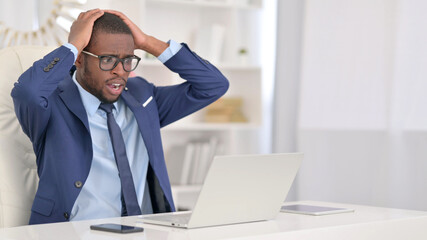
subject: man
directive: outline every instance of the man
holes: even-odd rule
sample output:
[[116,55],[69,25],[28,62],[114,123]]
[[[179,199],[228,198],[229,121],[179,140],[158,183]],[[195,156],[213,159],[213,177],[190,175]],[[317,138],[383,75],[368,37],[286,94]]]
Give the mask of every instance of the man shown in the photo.
[[[228,81],[215,67],[195,54],[185,45],[172,41],[168,44],[144,33],[121,12],[94,9],[81,14],[71,27],[68,43],[56,49],[37,62],[21,76],[12,91],[16,114],[23,129],[32,142],[37,159],[39,186],[33,203],[30,224],[34,224],[175,211],[161,143],[160,128],[200,109],[216,100],[228,90]],[[186,82],[175,86],[157,87],[140,77],[128,78],[130,72],[136,68],[140,58],[134,56],[134,49],[141,49],[157,57],[171,70],[179,74]]]

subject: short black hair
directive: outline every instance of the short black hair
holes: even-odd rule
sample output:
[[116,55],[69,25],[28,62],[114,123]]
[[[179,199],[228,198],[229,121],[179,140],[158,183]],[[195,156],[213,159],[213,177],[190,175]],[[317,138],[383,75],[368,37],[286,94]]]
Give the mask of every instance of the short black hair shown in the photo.
[[113,14],[104,11],[104,15],[97,19],[94,23],[91,38],[88,44],[84,50],[88,50],[92,45],[96,44],[96,39],[97,35],[99,32],[115,34],[128,34],[132,36],[132,33],[130,29],[124,21],[119,17]]

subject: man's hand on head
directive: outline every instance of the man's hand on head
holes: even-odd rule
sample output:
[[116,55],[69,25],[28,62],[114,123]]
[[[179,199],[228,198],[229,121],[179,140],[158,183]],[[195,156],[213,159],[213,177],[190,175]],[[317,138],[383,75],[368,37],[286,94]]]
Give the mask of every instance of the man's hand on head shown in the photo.
[[104,10],[104,11],[115,15],[121,18],[127,25],[130,29],[132,33],[134,40],[134,44],[135,44],[134,48],[143,50],[157,57],[169,46],[168,44],[153,37],[146,34],[134,23],[125,15],[122,13],[118,11],[112,10]]
[[99,9],[94,9],[86,12],[82,12],[78,17],[73,23],[70,29],[70,33],[68,38],[68,42],[75,46],[79,53],[87,46],[90,40],[93,28],[94,22],[100,17],[104,14],[104,11]]
[[129,27],[132,33],[134,40],[135,45],[135,49],[143,49],[147,38],[148,36],[135,24],[125,15],[122,13],[118,11],[112,10],[106,10],[104,11],[115,15],[122,19],[125,24]]

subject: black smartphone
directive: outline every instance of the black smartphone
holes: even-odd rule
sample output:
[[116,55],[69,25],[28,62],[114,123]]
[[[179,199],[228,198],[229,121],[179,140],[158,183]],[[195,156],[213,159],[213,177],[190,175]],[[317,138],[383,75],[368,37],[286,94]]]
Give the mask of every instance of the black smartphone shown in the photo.
[[90,228],[92,230],[97,230],[110,232],[121,233],[129,233],[138,232],[142,232],[145,230],[141,227],[137,227],[124,225],[108,223],[107,224],[91,225]]

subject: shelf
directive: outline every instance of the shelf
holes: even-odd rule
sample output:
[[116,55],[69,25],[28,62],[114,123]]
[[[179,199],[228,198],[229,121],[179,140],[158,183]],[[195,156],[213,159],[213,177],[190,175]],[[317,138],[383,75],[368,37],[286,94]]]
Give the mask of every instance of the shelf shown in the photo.
[[250,0],[252,1],[246,0],[147,0],[148,3],[162,6],[179,5],[191,6],[196,7],[211,7],[226,8],[247,9],[258,9],[262,7],[261,3],[258,1]]
[[182,210],[186,211],[191,210],[194,208],[197,199],[202,187],[201,185],[172,185],[171,187],[173,198],[174,199],[177,211],[181,211]]
[[[202,181],[176,181],[176,176],[183,177],[178,174],[194,175],[191,171],[180,172],[180,160],[190,159],[196,161],[198,167],[205,157],[194,157],[193,154],[207,154],[206,143],[215,143],[210,153],[223,155],[234,154],[260,153],[262,148],[265,144],[261,134],[264,127],[263,100],[263,69],[261,59],[261,51],[262,37],[261,33],[264,0],[143,0],[144,12],[141,16],[145,31],[159,39],[170,40],[187,43],[190,49],[216,66],[230,82],[229,89],[223,98],[237,98],[243,100],[238,109],[243,115],[247,122],[229,122],[219,123],[205,122],[207,113],[209,109],[203,109],[165,127],[161,131],[166,163],[170,169],[177,171],[169,171],[173,183],[186,182],[200,183]],[[135,74],[150,80],[157,86],[166,86],[178,84],[183,82],[179,75],[170,71],[167,67],[154,57],[141,50],[134,53],[142,58]],[[177,209],[192,209],[201,189],[200,185],[172,185],[172,193]],[[247,50],[245,55],[242,49]]]
[[214,64],[218,69],[223,70],[233,70],[240,71],[260,71],[262,67],[254,65],[249,65],[231,64],[220,64],[216,65]]
[[202,186],[203,185],[172,185],[171,187],[173,192],[176,193],[188,193],[199,192],[201,190]]
[[[263,145],[260,135],[263,129],[264,116],[263,111],[263,68],[260,61],[261,27],[263,0],[144,0],[145,13],[141,18],[143,23],[147,23],[143,30],[159,39],[170,40],[187,43],[191,50],[217,67],[230,82],[229,89],[223,98],[236,98],[241,99],[242,103],[239,110],[248,122],[205,122],[206,116],[209,109],[202,109],[161,129],[162,140],[166,163],[170,169],[180,170],[174,165],[177,159],[185,159],[185,155],[188,150],[187,145],[196,146],[197,151],[206,150],[204,142],[215,141],[214,153],[222,155],[252,153],[260,153]],[[170,71],[167,67],[154,57],[139,49],[134,53],[142,58],[139,66],[135,74],[150,80],[157,86],[166,86],[178,84],[183,82],[179,75]],[[201,189],[201,185],[172,185],[172,193],[177,209],[192,209]],[[179,183],[176,179],[177,174],[171,174],[174,183]],[[198,158],[197,163],[201,162],[204,158]],[[247,53],[240,52],[246,48]],[[187,181],[200,183],[202,181]]]
[[257,130],[261,127],[259,125],[251,123],[199,123],[185,124],[175,123],[162,128],[162,130],[171,131],[220,131],[241,130]]
[[[223,63],[219,63],[217,64],[212,64],[221,70],[230,71],[236,70],[234,71],[259,71],[261,70],[261,66],[254,65],[234,64]],[[151,60],[143,59],[140,64],[143,68],[146,67],[165,67],[160,61],[156,60],[157,59]]]

